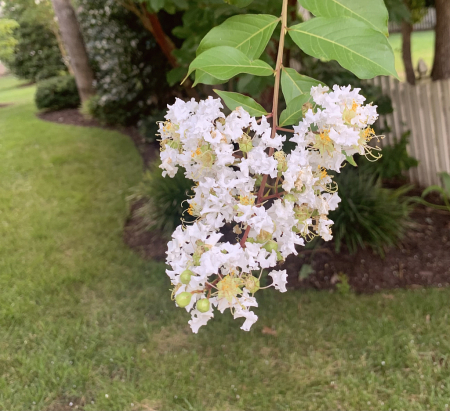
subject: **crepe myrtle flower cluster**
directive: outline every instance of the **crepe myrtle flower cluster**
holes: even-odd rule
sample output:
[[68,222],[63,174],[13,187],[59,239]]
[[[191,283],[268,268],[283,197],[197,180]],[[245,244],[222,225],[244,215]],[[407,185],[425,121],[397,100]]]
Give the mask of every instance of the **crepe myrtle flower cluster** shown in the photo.
[[[235,319],[243,316],[245,320],[241,328],[247,332],[259,317],[250,308],[259,306],[254,294],[260,289],[260,278],[263,270],[268,270],[272,281],[270,285],[281,292],[286,292],[287,270],[271,270],[291,254],[297,254],[296,247],[317,236],[330,241],[332,221],[328,217],[329,211],[336,209],[340,201],[335,184],[327,170],[339,171],[349,157],[356,153],[366,155],[372,152],[368,142],[376,136],[371,126],[377,118],[376,106],[363,104],[365,98],[359,94],[360,89],[335,86],[331,92],[328,87],[318,86],[311,89],[311,103],[305,104],[303,120],[296,126],[290,142],[296,145],[288,155],[282,149],[286,137],[273,132],[265,116],[258,120],[239,107],[227,116],[223,115],[221,100],[210,97],[200,102],[176,100],[159,126],[163,175],[173,177],[181,166],[187,177],[195,182],[193,197],[187,200],[186,211],[197,219],[191,225],[182,224],[176,228],[168,245],[167,263],[171,268],[166,271],[173,285],[172,295],[177,305],[191,313],[190,325],[194,334],[214,316],[214,308],[222,312],[229,308]],[[236,238],[235,242],[220,241],[223,235],[220,231],[226,225],[231,226]]]

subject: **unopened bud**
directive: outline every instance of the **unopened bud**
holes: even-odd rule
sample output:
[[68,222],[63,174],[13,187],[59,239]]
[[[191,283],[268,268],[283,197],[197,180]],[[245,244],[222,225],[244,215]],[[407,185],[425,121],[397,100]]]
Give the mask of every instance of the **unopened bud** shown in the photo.
[[183,308],[187,306],[190,302],[192,297],[191,293],[187,292],[182,292],[175,297],[175,300],[179,307]]

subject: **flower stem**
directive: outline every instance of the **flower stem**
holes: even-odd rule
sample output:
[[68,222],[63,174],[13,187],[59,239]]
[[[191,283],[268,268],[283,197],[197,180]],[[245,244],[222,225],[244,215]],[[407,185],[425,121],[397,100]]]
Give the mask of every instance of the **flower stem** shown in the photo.
[[[283,60],[283,56],[285,36],[287,29],[287,16],[288,0],[283,0],[281,18],[281,29],[275,73],[274,95],[273,98],[272,112],[266,117],[273,117],[271,138],[275,137],[278,125],[278,113],[279,95],[280,85],[281,69]],[[263,200],[264,196],[264,192],[268,177],[267,173],[263,177],[257,198],[256,205],[260,204]],[[241,247],[245,248],[245,243],[248,237],[250,229],[248,225],[240,242]],[[270,147],[269,156],[273,156],[274,149]]]
[[[273,101],[272,110],[273,121],[272,126],[272,131],[271,138],[275,137],[278,125],[278,112],[279,96],[280,84],[281,70],[283,59],[284,46],[285,36],[287,29],[287,12],[288,0],[283,0],[282,8],[281,21],[281,29],[276,66],[275,71],[275,80]],[[265,186],[269,175],[264,175],[261,184],[258,195],[257,203],[260,203],[264,195]],[[270,147],[269,156],[273,155],[274,149]]]

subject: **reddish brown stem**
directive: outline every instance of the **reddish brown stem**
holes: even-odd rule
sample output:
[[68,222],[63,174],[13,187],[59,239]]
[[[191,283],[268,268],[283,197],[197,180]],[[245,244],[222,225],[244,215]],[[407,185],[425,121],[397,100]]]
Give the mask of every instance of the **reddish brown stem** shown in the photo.
[[152,30],[153,28],[152,34],[154,35],[155,39],[169,62],[173,67],[178,67],[178,63],[176,59],[173,55],[173,51],[175,50],[175,47],[171,40],[167,37],[162,27],[158,18],[157,14],[148,12],[146,14],[151,24]]
[[247,226],[247,227],[242,238],[240,242],[241,247],[244,248],[245,248],[245,244],[248,237],[249,233],[251,227],[249,226]]
[[290,133],[294,133],[294,131],[290,129],[279,127],[275,128],[279,131],[289,132]]
[[[279,97],[280,85],[281,71],[283,59],[283,55],[285,36],[287,28],[287,12],[288,0],[283,0],[281,19],[281,29],[275,73],[275,80],[273,102],[273,107],[272,114],[273,118],[271,138],[275,137],[278,125],[278,111]],[[258,197],[257,202],[260,203],[264,195],[265,186],[267,182],[268,176],[264,174],[261,184],[260,188],[258,192]],[[269,152],[269,156],[272,156],[274,152],[274,148],[270,148]]]
[[271,199],[274,198],[279,198],[288,192],[283,192],[281,193],[275,193],[275,194],[264,197],[263,197],[262,201],[266,201]]

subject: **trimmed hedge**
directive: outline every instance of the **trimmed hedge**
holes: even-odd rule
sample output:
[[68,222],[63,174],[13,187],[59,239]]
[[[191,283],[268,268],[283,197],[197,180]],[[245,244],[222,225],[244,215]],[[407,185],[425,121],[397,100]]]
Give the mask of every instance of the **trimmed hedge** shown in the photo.
[[35,102],[38,109],[43,110],[58,110],[70,108],[77,108],[80,104],[80,100],[74,76],[65,76],[53,77],[49,79],[38,82],[35,97]]

